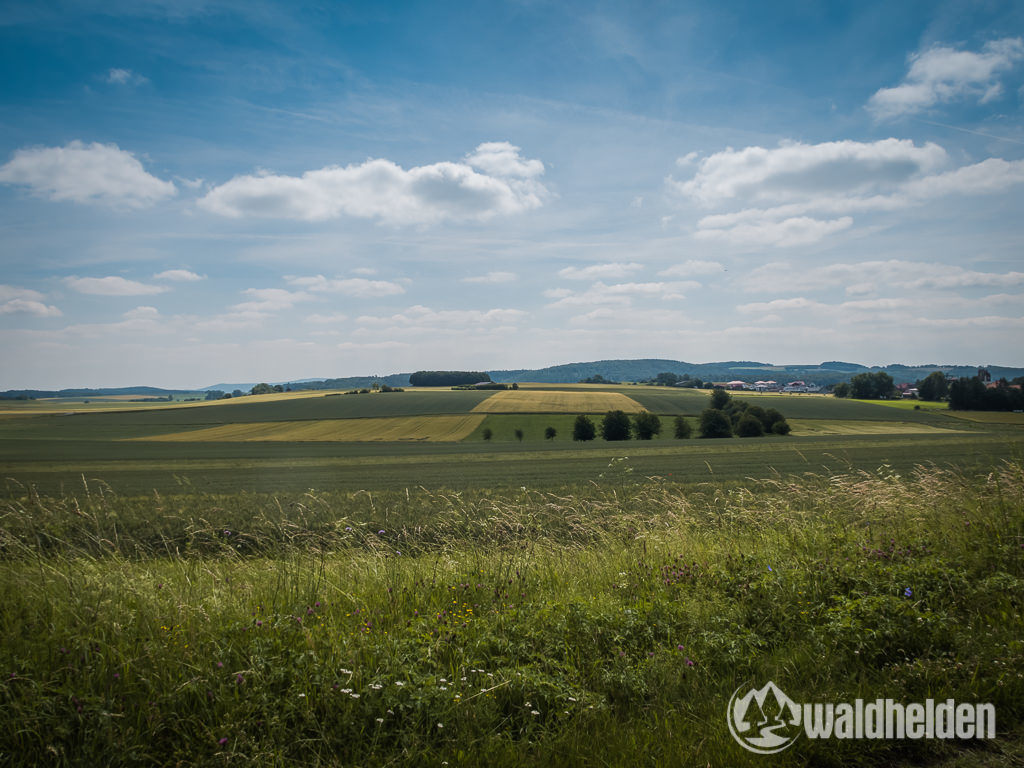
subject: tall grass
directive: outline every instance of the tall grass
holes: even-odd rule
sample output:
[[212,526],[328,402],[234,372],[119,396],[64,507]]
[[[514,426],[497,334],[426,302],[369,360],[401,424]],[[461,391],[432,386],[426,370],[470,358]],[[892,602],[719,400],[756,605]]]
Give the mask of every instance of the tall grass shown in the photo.
[[725,704],[738,685],[774,681],[795,701],[947,698],[996,704],[1000,739],[995,743],[799,741],[770,762],[788,765],[885,765],[901,761],[938,761],[966,748],[1006,766],[1019,758],[1024,695],[1024,466],[1014,461],[981,478],[923,466],[904,477],[886,468],[831,477],[812,475],[728,486],[635,482],[623,462],[610,467],[602,483],[563,491],[359,493],[121,498],[100,483],[84,482],[80,491],[56,499],[14,486],[0,506],[0,720],[0,763],[88,765],[242,764],[321,765],[763,765],[769,760],[743,751],[727,733]]

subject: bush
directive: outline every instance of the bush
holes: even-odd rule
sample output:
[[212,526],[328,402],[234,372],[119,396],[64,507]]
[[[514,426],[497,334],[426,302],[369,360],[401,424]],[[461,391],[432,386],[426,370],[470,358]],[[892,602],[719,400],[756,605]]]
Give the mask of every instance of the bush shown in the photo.
[[732,436],[732,427],[730,421],[723,411],[712,408],[708,408],[703,411],[701,415],[700,426],[700,436],[703,438],[724,438]]
[[557,435],[557,431],[553,426],[549,426],[545,428],[545,438],[549,440],[553,440]]
[[674,420],[674,435],[676,439],[690,439],[692,432],[692,425],[681,415],[677,415]]
[[485,428],[482,433],[482,438],[486,441],[490,441],[493,436],[493,432],[491,428]]
[[772,432],[777,435],[788,435],[791,431],[791,427],[785,419],[775,422],[772,427]]
[[764,428],[761,420],[751,414],[747,413],[741,417],[736,426],[736,434],[741,437],[760,437],[764,435]]

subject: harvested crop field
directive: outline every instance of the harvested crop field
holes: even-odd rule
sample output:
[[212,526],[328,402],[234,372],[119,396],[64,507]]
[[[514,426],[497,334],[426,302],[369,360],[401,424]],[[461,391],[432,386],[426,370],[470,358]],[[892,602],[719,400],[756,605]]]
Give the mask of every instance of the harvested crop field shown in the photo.
[[474,407],[473,411],[479,413],[600,413],[612,410],[620,410],[630,413],[636,413],[644,410],[643,406],[631,398],[619,393],[609,392],[535,390],[505,390],[497,393]]
[[956,433],[960,430],[918,423],[891,421],[833,420],[798,419],[791,419],[792,434],[800,436],[841,435],[922,434]]
[[396,417],[305,421],[239,423],[222,425],[135,439],[148,441],[189,442],[252,442],[265,441],[288,442],[342,442],[459,441],[471,434],[484,419],[484,415],[463,414],[413,417]]

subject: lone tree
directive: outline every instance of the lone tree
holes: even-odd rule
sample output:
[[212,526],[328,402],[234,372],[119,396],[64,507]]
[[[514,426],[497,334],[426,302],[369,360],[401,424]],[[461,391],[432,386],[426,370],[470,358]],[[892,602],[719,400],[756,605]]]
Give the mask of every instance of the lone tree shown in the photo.
[[646,411],[635,415],[633,419],[633,428],[636,438],[640,440],[650,440],[656,435],[661,433],[661,420],[655,415]]
[[524,433],[522,429],[516,428],[514,431],[514,435],[519,442],[523,442],[522,441],[524,437]]
[[622,441],[630,439],[630,420],[628,415],[622,410],[614,410],[606,413],[602,420],[601,429],[602,438],[607,441]]
[[674,435],[676,439],[690,439],[692,432],[692,425],[681,415],[677,415],[674,420]]
[[548,426],[545,430],[545,438],[548,440],[552,440],[557,436],[557,431],[553,426]]
[[485,428],[482,433],[483,440],[487,441],[491,440],[493,436],[493,432],[491,428]]
[[588,416],[580,414],[575,420],[573,430],[573,441],[590,441],[595,439],[596,435],[596,428],[592,420]]
[[700,422],[700,437],[705,438],[723,438],[732,437],[732,426],[730,420],[723,411],[709,407],[702,412]]

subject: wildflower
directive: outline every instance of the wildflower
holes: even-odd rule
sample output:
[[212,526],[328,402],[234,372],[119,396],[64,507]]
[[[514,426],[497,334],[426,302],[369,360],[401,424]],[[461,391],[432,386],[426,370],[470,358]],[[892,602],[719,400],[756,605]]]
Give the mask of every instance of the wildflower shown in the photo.
[[684,650],[684,645],[680,644],[678,645],[677,646],[677,650],[682,651]]
[[385,533],[386,532],[382,529],[378,531],[378,535],[384,535]]
[[218,661],[216,665],[218,669],[219,668],[223,668],[224,664],[222,663],[224,662]]
[[306,694],[304,693],[299,693],[298,696],[300,698],[305,698],[306,696]]
[[536,710],[531,710],[531,715],[535,716],[539,716],[540,712]]
[[340,674],[352,675],[350,674],[352,674],[351,670],[340,668],[339,670]]
[[907,587],[904,591],[904,596],[908,598],[912,596],[912,592],[911,588]]
[[226,529],[223,532],[225,536],[229,536],[231,535],[231,531]]
[[356,699],[360,698],[360,694],[356,693],[352,693],[350,694],[351,698]]
[[444,727],[444,725],[443,724],[439,722],[437,725],[438,729],[443,729]]
[[773,570],[771,566],[769,566],[771,565],[767,566],[767,570],[770,572],[773,572]]
[[222,746],[224,745],[228,742],[228,738],[226,737],[222,737],[219,741],[218,743]]
[[396,681],[395,684],[396,686],[400,687],[404,686],[405,683],[402,681]]
[[691,659],[687,658],[686,661],[686,666],[689,667],[693,667],[694,663]]
[[375,719],[377,723],[380,724],[384,722],[384,719],[379,717]]
[[236,673],[236,683],[241,684],[244,682],[244,678],[242,674],[240,673]]

